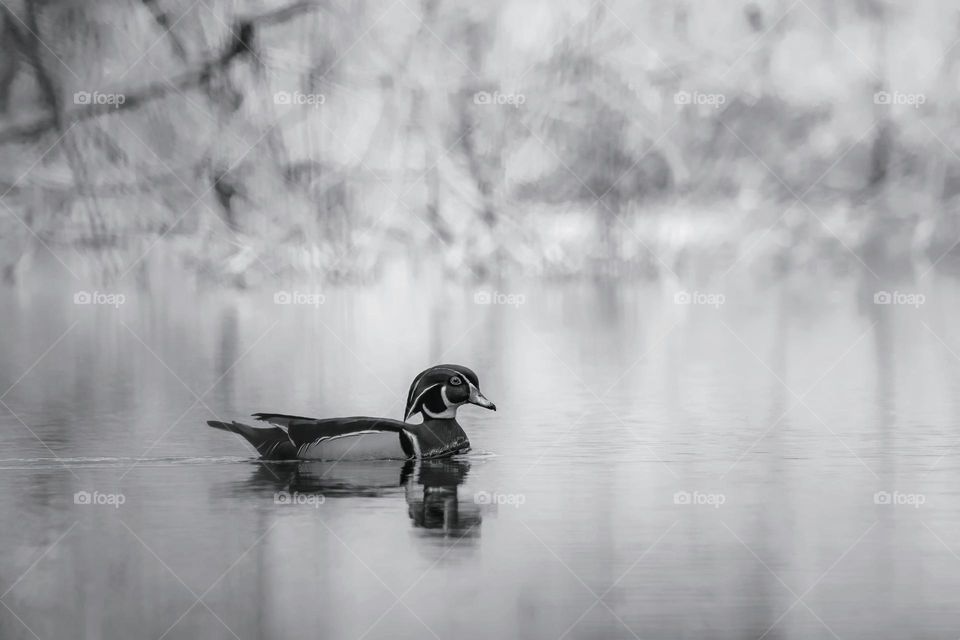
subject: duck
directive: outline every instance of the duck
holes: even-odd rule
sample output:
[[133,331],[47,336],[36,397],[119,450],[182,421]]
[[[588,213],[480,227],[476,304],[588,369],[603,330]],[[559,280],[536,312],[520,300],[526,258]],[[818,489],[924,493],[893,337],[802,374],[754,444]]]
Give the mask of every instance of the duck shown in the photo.
[[[477,374],[467,367],[453,364],[439,364],[423,370],[413,379],[407,395],[403,420],[369,417],[314,418],[274,413],[253,413],[252,418],[273,426],[257,427],[238,422],[208,421],[208,426],[240,435],[258,451],[261,460],[325,460],[424,459],[444,457],[467,452],[471,443],[457,420],[457,409],[468,404],[495,411],[497,406],[482,394]],[[408,422],[418,414],[423,417],[420,423]]]

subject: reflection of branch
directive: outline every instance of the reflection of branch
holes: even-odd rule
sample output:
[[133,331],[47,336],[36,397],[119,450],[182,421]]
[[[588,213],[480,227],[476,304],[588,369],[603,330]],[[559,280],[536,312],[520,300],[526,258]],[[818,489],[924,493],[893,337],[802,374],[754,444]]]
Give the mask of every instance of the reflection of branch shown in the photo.
[[[86,120],[104,115],[137,108],[153,100],[159,99],[174,91],[178,92],[203,84],[217,71],[224,69],[237,57],[247,52],[254,24],[272,25],[287,21],[304,12],[320,8],[321,4],[317,1],[303,0],[267,13],[238,18],[232,31],[232,36],[222,52],[214,58],[202,63],[198,69],[186,72],[172,79],[153,83],[130,92],[119,92],[126,100],[121,104],[90,104],[64,111],[61,118],[64,122]],[[0,144],[33,140],[58,125],[58,114],[54,111],[25,123],[14,125],[0,131]]]

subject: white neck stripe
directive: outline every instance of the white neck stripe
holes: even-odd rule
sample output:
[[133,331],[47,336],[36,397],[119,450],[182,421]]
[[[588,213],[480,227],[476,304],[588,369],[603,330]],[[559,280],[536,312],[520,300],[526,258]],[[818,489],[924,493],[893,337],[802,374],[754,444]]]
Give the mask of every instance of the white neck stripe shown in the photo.
[[441,383],[435,383],[422,391],[410,405],[410,408],[413,409],[417,404],[424,394],[431,390]]

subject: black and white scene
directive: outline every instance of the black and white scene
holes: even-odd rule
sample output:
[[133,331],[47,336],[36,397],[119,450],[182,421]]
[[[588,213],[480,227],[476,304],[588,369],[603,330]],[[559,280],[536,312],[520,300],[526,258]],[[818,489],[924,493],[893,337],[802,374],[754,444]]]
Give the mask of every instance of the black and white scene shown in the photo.
[[960,628],[960,4],[937,0],[0,0],[0,638],[12,640],[490,639],[957,640]]

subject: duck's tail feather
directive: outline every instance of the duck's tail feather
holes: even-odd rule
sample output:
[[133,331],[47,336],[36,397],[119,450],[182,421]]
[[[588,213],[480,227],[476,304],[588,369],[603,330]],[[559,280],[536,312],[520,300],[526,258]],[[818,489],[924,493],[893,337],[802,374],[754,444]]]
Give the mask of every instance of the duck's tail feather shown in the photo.
[[296,450],[285,430],[278,427],[268,428],[257,428],[237,422],[207,421],[208,426],[237,434],[241,436],[254,446],[264,459],[275,460],[296,459]]

